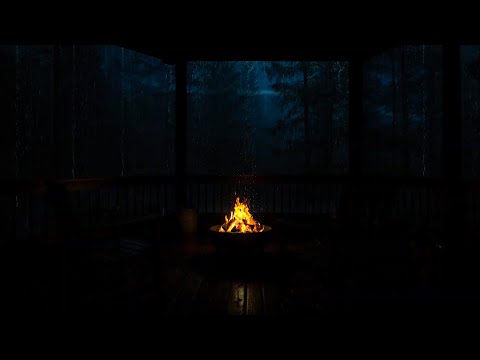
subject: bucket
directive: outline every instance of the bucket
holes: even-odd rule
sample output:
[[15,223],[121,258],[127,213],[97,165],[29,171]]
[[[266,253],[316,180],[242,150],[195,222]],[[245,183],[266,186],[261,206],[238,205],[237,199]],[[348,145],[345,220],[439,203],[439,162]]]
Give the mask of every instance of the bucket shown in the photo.
[[193,209],[181,209],[179,213],[179,220],[181,228],[184,233],[189,234],[195,233],[197,232],[198,224],[198,215],[196,209],[191,208]]

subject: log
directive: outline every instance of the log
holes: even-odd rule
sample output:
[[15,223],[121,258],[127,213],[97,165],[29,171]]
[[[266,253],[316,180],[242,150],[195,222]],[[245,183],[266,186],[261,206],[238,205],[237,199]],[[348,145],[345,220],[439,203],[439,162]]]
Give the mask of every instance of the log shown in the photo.
[[231,232],[231,231],[236,225],[237,224],[236,219],[232,219],[232,221],[231,219],[227,225],[227,229],[226,232]]

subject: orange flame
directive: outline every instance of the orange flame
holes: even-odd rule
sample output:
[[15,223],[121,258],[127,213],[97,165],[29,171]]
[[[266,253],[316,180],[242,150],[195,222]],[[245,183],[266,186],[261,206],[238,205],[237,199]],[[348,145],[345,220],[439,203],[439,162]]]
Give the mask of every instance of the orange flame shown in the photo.
[[226,215],[225,218],[225,223],[219,228],[219,232],[239,232],[243,233],[252,232],[263,232],[264,228],[259,222],[255,221],[249,211],[246,201],[242,203],[238,196],[234,207],[234,211],[230,211],[230,216]]

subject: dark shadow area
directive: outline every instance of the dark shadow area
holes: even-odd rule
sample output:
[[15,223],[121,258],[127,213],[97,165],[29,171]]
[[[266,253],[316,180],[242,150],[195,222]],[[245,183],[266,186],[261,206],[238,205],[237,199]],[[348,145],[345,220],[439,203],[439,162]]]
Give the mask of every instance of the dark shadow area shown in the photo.
[[291,274],[300,270],[305,265],[296,259],[285,256],[277,256],[266,253],[258,255],[222,255],[214,252],[214,254],[198,255],[187,260],[187,264],[195,271],[207,277],[218,279],[237,281],[251,281],[255,280],[266,281],[271,281],[273,280],[280,281]]

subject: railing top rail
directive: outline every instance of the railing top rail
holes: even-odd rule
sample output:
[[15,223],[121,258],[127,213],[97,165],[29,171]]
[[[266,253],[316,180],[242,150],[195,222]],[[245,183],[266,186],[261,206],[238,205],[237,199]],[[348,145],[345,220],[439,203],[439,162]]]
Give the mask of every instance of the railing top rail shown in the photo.
[[97,189],[106,186],[127,186],[154,183],[167,184],[171,184],[175,182],[175,176],[160,176],[139,176],[117,177],[91,178],[68,179],[54,180],[47,179],[43,180],[8,179],[0,179],[0,194],[15,194],[27,192],[46,192],[48,188],[62,187],[69,191],[77,191]]
[[253,184],[344,184],[379,185],[421,186],[441,186],[445,184],[445,180],[441,178],[402,177],[386,176],[364,176],[358,177],[346,175],[283,175],[247,176],[228,176],[206,175],[198,175],[194,176],[188,176],[188,183],[230,183]]
[[[303,184],[335,184],[373,186],[427,187],[443,187],[447,184],[444,178],[429,178],[401,176],[364,176],[358,177],[346,175],[288,175],[240,176],[196,175],[186,177],[187,182],[191,184]],[[60,186],[68,191],[92,190],[107,186],[132,186],[146,184],[174,184],[178,180],[176,176],[162,175],[156,176],[138,176],[116,177],[71,179],[57,180],[16,180],[12,179],[0,180],[0,193],[15,194],[26,192],[44,192],[50,187]],[[480,183],[476,181],[463,181],[462,185],[471,190],[480,189]]]

